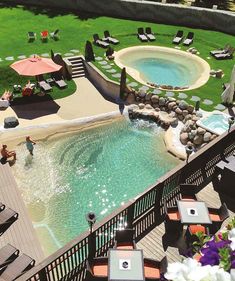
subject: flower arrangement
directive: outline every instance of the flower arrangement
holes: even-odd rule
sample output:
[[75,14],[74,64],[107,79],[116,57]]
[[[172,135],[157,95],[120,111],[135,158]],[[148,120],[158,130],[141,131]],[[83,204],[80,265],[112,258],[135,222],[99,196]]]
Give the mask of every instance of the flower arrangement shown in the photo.
[[165,276],[168,280],[177,281],[235,281],[235,276],[232,277],[232,272],[235,271],[235,216],[227,226],[227,227],[219,233],[215,235],[211,238],[201,233],[197,233],[198,241],[193,243],[193,247],[194,255],[196,252],[199,256],[198,260],[194,259],[193,257],[189,257],[180,262],[173,263],[168,265],[167,272]]

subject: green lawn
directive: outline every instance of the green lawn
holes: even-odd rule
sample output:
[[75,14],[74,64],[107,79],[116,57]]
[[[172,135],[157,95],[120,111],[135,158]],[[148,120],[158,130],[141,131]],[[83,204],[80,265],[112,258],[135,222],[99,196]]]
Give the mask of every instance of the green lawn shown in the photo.
[[[181,29],[186,33],[194,30],[195,38],[193,46],[199,50],[201,57],[208,61],[212,69],[222,69],[226,75],[222,79],[210,78],[207,84],[195,90],[187,91],[189,96],[195,95],[204,99],[206,98],[215,101],[213,106],[200,105],[204,110],[212,110],[216,104],[221,102],[220,96],[222,91],[221,87],[223,82],[229,82],[231,71],[234,64],[234,60],[230,60],[218,61],[213,58],[207,59],[210,50],[222,47],[228,42],[235,47],[235,36],[207,30],[185,28],[174,26],[126,20],[104,17],[87,17],[86,15],[62,14],[55,12],[47,11],[36,8],[29,9],[20,7],[9,8],[3,6],[0,10],[1,36],[1,49],[0,56],[2,60],[0,63],[0,92],[12,87],[12,85],[18,83],[23,85],[28,79],[28,77],[21,77],[8,66],[13,62],[4,59],[9,56],[14,56],[15,60],[21,55],[25,55],[50,53],[51,48],[55,52],[59,52],[63,55],[73,49],[80,50],[80,54],[84,53],[85,42],[88,40],[92,41],[92,34],[97,33],[102,37],[104,29],[109,29],[112,34],[120,40],[120,45],[113,47],[117,50],[130,46],[147,44],[151,44],[161,46],[174,47],[171,43],[173,37],[177,30]],[[143,26],[150,26],[156,35],[156,41],[152,43],[140,43],[136,35],[137,28]],[[58,28],[60,29],[60,40],[56,41],[49,39],[47,43],[42,43],[40,39],[40,31],[47,29],[50,33]],[[67,90],[60,91],[55,89],[53,93],[53,98],[59,98],[63,96],[71,94],[75,88],[74,82],[70,82]],[[27,31],[33,31],[37,33],[37,39],[30,44],[27,39]],[[105,51],[102,48],[94,47],[95,54],[98,56],[103,56]],[[95,61],[95,65],[103,71],[99,64]],[[183,50],[188,49],[181,45]],[[109,75],[114,81],[119,81],[113,78]],[[134,80],[129,77],[130,81]],[[117,69],[119,67],[113,66]]]

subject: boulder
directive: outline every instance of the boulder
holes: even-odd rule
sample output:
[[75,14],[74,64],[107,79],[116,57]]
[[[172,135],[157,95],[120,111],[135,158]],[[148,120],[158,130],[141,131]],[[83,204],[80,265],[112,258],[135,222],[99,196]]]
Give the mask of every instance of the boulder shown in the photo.
[[193,140],[193,143],[196,145],[201,145],[203,142],[203,136],[201,135],[196,135]]
[[151,98],[153,94],[151,93],[147,93],[146,97],[145,95],[145,100],[147,101],[151,101]]
[[178,119],[176,118],[172,118],[171,122],[170,120],[170,125],[174,127],[178,125]]
[[200,135],[204,135],[206,132],[206,130],[200,127],[198,127],[197,130],[197,134]]
[[6,117],[4,120],[4,128],[14,128],[19,125],[19,122],[17,118],[13,116],[14,117]]
[[210,141],[214,140],[216,137],[217,139],[217,135],[213,134],[211,137]]
[[158,103],[159,99],[159,96],[155,95],[152,95],[150,99],[151,99],[152,103]]
[[183,115],[179,115],[177,116],[179,120],[179,121],[183,121],[184,117]]
[[134,110],[138,110],[139,108],[139,106],[135,104],[130,104],[132,105],[128,106],[128,112],[133,112]]
[[127,98],[126,101],[128,104],[133,104],[134,103],[136,98],[134,94],[133,93],[129,93]]
[[168,101],[171,102],[176,102],[176,99],[172,97],[168,97]]
[[145,108],[149,110],[153,110],[153,108],[150,104],[146,104],[145,107]]
[[174,102],[169,102],[168,105],[167,105],[169,110],[173,110],[172,109],[176,104],[176,102],[172,101]]
[[139,92],[139,94],[138,95],[142,98],[146,96],[146,91],[144,89],[140,89]]
[[182,111],[178,106],[175,111],[177,114],[182,115]]
[[143,103],[139,103],[139,109],[144,109],[145,108],[145,104]]
[[156,112],[160,112],[160,108],[158,107],[156,107],[155,110]]
[[186,145],[188,141],[188,134],[186,133],[181,133],[180,136],[180,140],[183,145]]
[[195,122],[199,120],[201,118],[196,116],[196,115],[193,115],[192,118],[193,121]]
[[187,116],[188,115],[188,111],[187,110],[183,110],[182,112],[183,116]]
[[194,106],[190,105],[189,104],[187,109],[189,113],[193,113],[194,109]]
[[185,117],[186,122],[187,121],[192,119],[192,115],[191,114],[187,114]]
[[212,134],[210,132],[206,132],[203,137],[203,141],[205,142],[209,142],[211,138]]
[[169,117],[172,118],[176,118],[177,116],[177,114],[176,113],[172,111],[172,112],[169,113]]
[[179,102],[179,108],[182,110],[184,110],[188,108],[188,103],[187,102],[182,100],[182,101]]
[[159,106],[164,106],[166,102],[165,98],[161,97],[159,99]]

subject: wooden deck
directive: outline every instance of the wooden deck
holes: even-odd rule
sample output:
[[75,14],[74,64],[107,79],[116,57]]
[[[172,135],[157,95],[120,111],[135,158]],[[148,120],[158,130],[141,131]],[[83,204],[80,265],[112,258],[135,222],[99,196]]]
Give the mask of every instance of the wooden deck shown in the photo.
[[[165,256],[166,254],[169,262],[180,261],[182,258],[179,253],[179,251],[175,244],[164,248],[164,236],[165,230],[163,223],[154,229],[147,235],[136,244],[139,249],[143,249],[144,255],[146,257],[156,259],[158,260]],[[218,193],[214,191],[212,184],[209,184],[206,188],[202,189],[198,194],[199,199],[206,202],[208,207],[220,208],[221,204],[221,201]],[[226,203],[228,207],[233,206],[233,213],[230,209],[230,217],[223,224],[224,227],[234,215],[235,204],[228,204],[226,199]],[[183,237],[177,241],[177,246],[183,250],[185,249],[185,243]]]
[[2,235],[0,239],[0,248],[8,243],[9,243],[19,249],[21,253],[25,253],[35,259],[37,263],[44,259],[44,255],[38,240],[37,236],[26,208],[13,176],[10,166],[8,164],[4,165],[0,165],[0,202],[11,208],[15,211],[19,213],[19,217]]

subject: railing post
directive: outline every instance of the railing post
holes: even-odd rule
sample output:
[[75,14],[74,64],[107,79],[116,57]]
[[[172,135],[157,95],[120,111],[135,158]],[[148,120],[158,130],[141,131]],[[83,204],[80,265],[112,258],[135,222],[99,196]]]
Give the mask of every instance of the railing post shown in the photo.
[[88,260],[92,260],[95,256],[96,252],[96,233],[95,231],[91,233],[90,233],[88,237]]
[[162,199],[163,191],[163,184],[158,184],[156,188],[156,192],[154,208],[155,222],[156,225],[160,224],[162,222],[161,213],[161,205],[160,203]]
[[46,272],[45,267],[38,272],[39,278],[40,281],[47,281],[48,280]]
[[132,200],[131,199],[132,203],[128,208],[127,213],[127,227],[129,228],[133,228],[134,214],[135,203],[134,205],[135,201],[136,200]]

